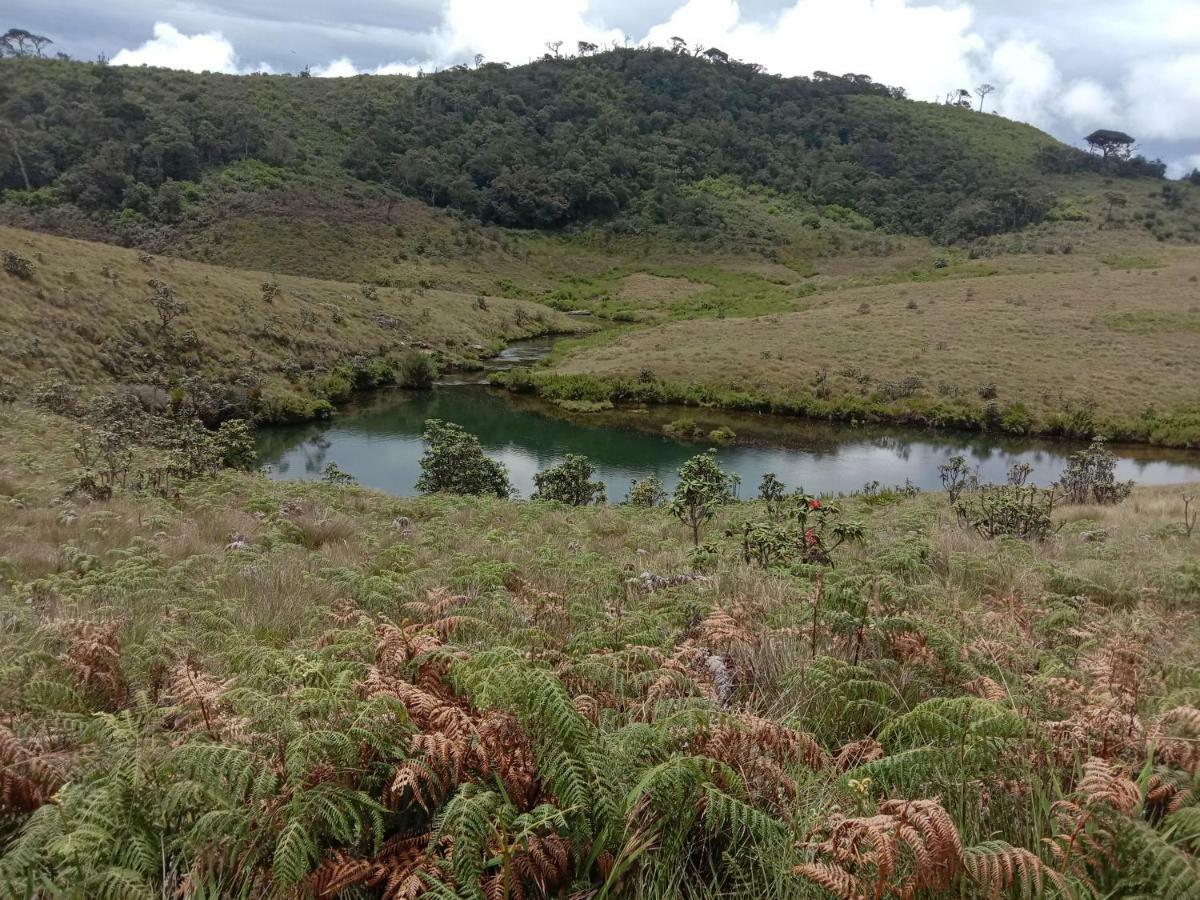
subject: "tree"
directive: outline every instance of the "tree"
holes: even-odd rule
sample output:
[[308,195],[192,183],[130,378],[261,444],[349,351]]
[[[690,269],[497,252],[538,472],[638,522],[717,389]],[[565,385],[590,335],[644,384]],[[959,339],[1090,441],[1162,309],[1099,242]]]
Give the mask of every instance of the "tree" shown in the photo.
[[588,459],[582,455],[568,454],[562,463],[534,475],[536,490],[532,496],[533,500],[555,501],[574,506],[583,506],[604,503],[606,496],[603,482],[590,480],[594,474],[594,468]]
[[580,56],[587,56],[595,53],[598,49],[597,44],[586,41],[577,41],[577,51]]
[[1115,209],[1120,208],[1124,208],[1128,202],[1127,198],[1124,194],[1117,192],[1107,192],[1104,196],[1107,206],[1107,218],[1111,221]]
[[976,87],[975,93],[980,99],[980,104],[979,111],[982,112],[983,110],[985,98],[996,90],[995,86],[988,83],[984,83]]
[[0,37],[0,56],[26,57],[30,56],[43,57],[45,47],[53,42],[50,38],[32,33],[25,29],[11,28]]
[[420,463],[421,473],[415,486],[423,493],[446,493],[476,495],[492,495],[503,498],[510,496],[512,489],[504,466],[485,456],[477,437],[468,433],[458,425],[437,419],[429,419],[425,424],[423,439],[427,446]]
[[560,49],[563,43],[562,39],[554,41],[549,41],[545,43],[546,49],[557,59],[560,55]]
[[671,52],[677,54],[687,54],[687,42],[682,37],[674,36],[670,38],[671,46]]
[[1122,159],[1129,159],[1132,154],[1135,142],[1133,137],[1123,132],[1105,129],[1098,129],[1087,136],[1085,139],[1093,153],[1099,153],[1105,159],[1113,158]]
[[150,279],[149,284],[153,292],[150,300],[159,317],[160,331],[164,333],[168,331],[174,320],[188,311],[188,306],[177,298],[173,287],[156,279]]
[[679,470],[679,480],[668,508],[670,513],[691,529],[694,545],[699,546],[701,525],[714,517],[718,507],[732,500],[739,480],[737,476],[724,472],[717,464],[714,449],[690,458]]

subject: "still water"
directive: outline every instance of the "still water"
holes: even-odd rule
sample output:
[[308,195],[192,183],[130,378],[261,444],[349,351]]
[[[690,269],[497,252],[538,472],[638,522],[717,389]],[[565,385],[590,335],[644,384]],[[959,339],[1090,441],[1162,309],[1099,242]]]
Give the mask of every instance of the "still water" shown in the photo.
[[[401,496],[414,494],[423,447],[421,434],[425,420],[436,417],[457,423],[478,436],[487,454],[505,465],[521,497],[533,493],[533,474],[572,453],[587,455],[596,467],[611,502],[623,500],[632,481],[656,473],[670,489],[682,462],[712,444],[674,439],[662,433],[662,425],[685,416],[699,421],[705,432],[722,424],[732,428],[742,440],[717,448],[721,467],[742,476],[741,496],[753,496],[763,473],[773,472],[790,488],[803,487],[811,492],[850,492],[876,480],[885,486],[910,482],[922,489],[940,489],[938,466],[954,454],[964,455],[986,481],[1002,482],[1010,465],[1023,462],[1033,465],[1032,481],[1044,484],[1056,479],[1075,445],[1054,442],[1014,441],[991,436],[831,426],[769,416],[725,414],[701,410],[660,408],[574,416],[536,400],[512,396],[477,383],[479,375],[457,378],[425,392],[385,391],[340,411],[333,421],[263,429],[259,435],[259,457],[274,479],[318,480],[331,460],[364,485]],[[1154,484],[1200,481],[1200,453],[1118,445],[1118,477]],[[500,366],[529,361],[545,351],[536,344],[513,347],[497,361]]]

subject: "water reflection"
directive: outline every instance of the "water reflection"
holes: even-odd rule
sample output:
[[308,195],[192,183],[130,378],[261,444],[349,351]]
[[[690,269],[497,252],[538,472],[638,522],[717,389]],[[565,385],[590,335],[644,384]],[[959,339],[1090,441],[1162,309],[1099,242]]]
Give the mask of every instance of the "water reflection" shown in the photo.
[[[812,491],[853,491],[874,480],[886,486],[910,481],[922,489],[939,489],[938,466],[954,455],[962,453],[987,481],[1003,481],[1010,465],[1023,462],[1034,467],[1033,481],[1044,484],[1057,478],[1073,445],[1013,440],[993,436],[857,429],[762,416],[656,408],[641,411],[574,416],[530,398],[514,397],[469,383],[422,392],[389,391],[343,411],[331,422],[268,428],[259,433],[259,453],[274,478],[316,480],[331,461],[365,485],[399,495],[414,495],[423,447],[420,436],[425,420],[436,417],[456,422],[478,436],[487,453],[508,467],[512,481],[523,497],[532,493],[534,473],[572,453],[586,454],[595,464],[612,500],[623,500],[633,480],[655,473],[671,488],[679,465],[708,444],[677,440],[661,433],[662,425],[683,415],[697,420],[705,431],[726,424],[740,436],[763,442],[718,447],[721,466],[742,476],[742,495],[753,494],[763,473],[772,471],[790,487],[804,487]],[[1143,483],[1174,483],[1200,480],[1200,454],[1143,447],[1117,447],[1119,476]]]

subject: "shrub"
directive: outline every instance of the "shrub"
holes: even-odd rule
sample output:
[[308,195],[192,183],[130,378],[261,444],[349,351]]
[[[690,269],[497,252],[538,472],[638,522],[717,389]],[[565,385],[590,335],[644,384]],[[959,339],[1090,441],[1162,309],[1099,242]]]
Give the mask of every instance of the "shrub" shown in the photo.
[[396,368],[396,381],[403,387],[426,390],[432,387],[436,374],[436,369],[430,357],[417,351],[410,351],[401,357]]
[[60,415],[77,415],[82,411],[78,391],[66,381],[58,370],[51,370],[45,379],[34,385],[32,395],[34,405]]
[[1079,451],[1071,455],[1060,482],[1067,502],[1079,504],[1093,503],[1102,504],[1115,504],[1125,499],[1132,490],[1134,481],[1120,482],[1115,479],[1115,457],[1105,446],[1104,438],[1096,437],[1086,450]]
[[757,499],[766,504],[768,515],[772,520],[776,520],[782,516],[784,502],[786,498],[786,487],[772,471],[762,475],[758,490]]
[[626,501],[629,505],[642,508],[652,508],[661,504],[666,498],[666,492],[662,480],[658,477],[652,475],[634,482],[629,489]]
[[986,538],[1009,536],[1025,540],[1043,540],[1055,531],[1052,520],[1056,492],[1020,484],[990,485],[956,503],[955,509],[961,521]]
[[862,524],[856,521],[845,522],[840,519],[841,508],[813,496],[797,493],[787,500],[786,507],[787,521],[747,522],[742,525],[742,555],[745,562],[755,562],[764,567],[799,563],[811,565],[834,566],[833,553],[844,543],[862,541],[864,532]]
[[949,502],[953,505],[957,503],[964,490],[973,490],[978,487],[978,473],[967,465],[965,458],[959,454],[950,458],[946,463],[939,465],[938,470],[943,488],[948,494]]
[[17,398],[17,394],[14,382],[10,379],[0,375],[0,405],[9,405],[15,403]]
[[331,461],[326,466],[322,473],[322,481],[328,484],[343,486],[355,484],[357,480],[350,473],[346,472],[339,467],[336,462]]
[[679,470],[679,480],[668,508],[670,513],[691,529],[694,546],[700,546],[700,525],[714,517],[718,507],[732,500],[739,480],[738,476],[724,472],[717,464],[714,449],[690,458]]
[[605,487],[602,482],[590,480],[594,474],[594,468],[588,459],[582,455],[568,454],[562,463],[534,475],[536,490],[532,496],[533,500],[555,501],[574,506],[583,506],[606,502]]
[[420,462],[421,474],[415,486],[424,493],[447,493],[473,495],[492,495],[503,498],[510,496],[513,491],[504,467],[484,455],[477,437],[471,435],[456,424],[430,418],[425,424],[423,435],[427,448]]
[[708,436],[710,440],[720,443],[729,443],[736,439],[736,434],[732,429],[727,426],[721,426],[710,431]]
[[34,275],[34,266],[31,260],[11,251],[4,251],[2,259],[4,272],[27,281]]

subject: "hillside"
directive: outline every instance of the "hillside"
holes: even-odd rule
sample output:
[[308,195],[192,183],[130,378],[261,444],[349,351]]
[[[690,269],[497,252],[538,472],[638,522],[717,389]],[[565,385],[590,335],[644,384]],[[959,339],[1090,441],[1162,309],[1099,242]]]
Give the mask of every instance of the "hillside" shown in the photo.
[[[7,350],[0,359],[0,376],[13,380],[25,394],[37,383],[55,376],[89,390],[113,382],[171,387],[187,381],[223,395],[235,408],[224,413],[267,419],[307,418],[358,388],[394,378],[397,363],[412,354],[429,352],[435,365],[475,364],[513,338],[582,327],[562,314],[530,302],[428,289],[415,282],[405,288],[383,288],[225,268],[0,227],[0,250],[27,260],[31,270],[27,277],[0,271],[0,336]],[[154,284],[164,285],[177,308],[165,323],[153,298],[164,295]]]
[[[715,404],[854,421],[893,420],[911,424],[988,429],[1018,434],[1047,433],[1087,438],[1098,430],[1121,439],[1200,447],[1200,418],[1194,361],[1200,357],[1200,253],[1145,246],[1148,256],[1109,256],[1106,261],[1074,255],[1053,265],[1029,256],[946,266],[957,277],[897,279],[873,286],[834,287],[797,298],[793,288],[775,287],[781,297],[772,314],[684,319],[588,340],[578,350],[563,354],[552,372],[535,375],[536,387],[552,398],[593,401],[636,399]],[[676,313],[684,302],[698,309],[718,303],[721,288],[696,279],[664,278],[658,292],[688,298],[670,305]]]
[[[780,78],[743,63],[718,62],[662,51],[617,50],[592,56],[546,60],[510,69],[495,64],[418,78],[388,76],[347,79],[206,75],[45,60],[0,60],[0,110],[21,150],[23,167],[9,146],[0,147],[0,188],[6,190],[2,213],[11,221],[166,250],[186,235],[211,230],[230,212],[272,204],[306,208],[315,219],[365,206],[388,211],[399,194],[494,225],[549,229],[606,222],[614,232],[636,234],[663,224],[684,237],[712,228],[721,212],[696,186],[708,179],[728,178],[747,189],[768,189],[809,211],[842,207],[889,231],[957,241],[1013,230],[1044,218],[1056,201],[1043,184],[1047,171],[1086,170],[1094,161],[1028,126],[968,110],[914,102],[864,76]],[[1161,174],[1161,167],[1129,163],[1120,174]]]

